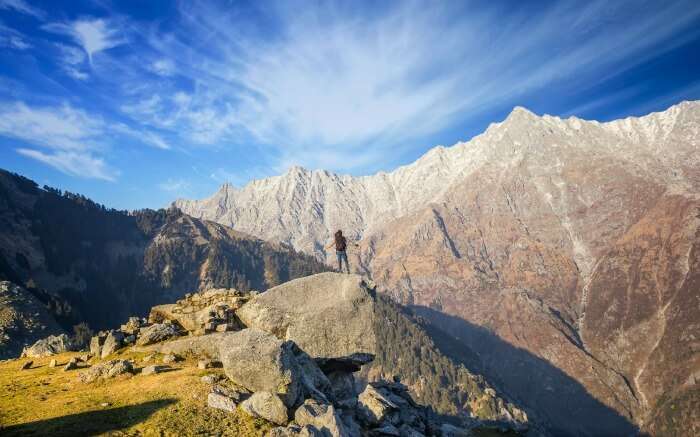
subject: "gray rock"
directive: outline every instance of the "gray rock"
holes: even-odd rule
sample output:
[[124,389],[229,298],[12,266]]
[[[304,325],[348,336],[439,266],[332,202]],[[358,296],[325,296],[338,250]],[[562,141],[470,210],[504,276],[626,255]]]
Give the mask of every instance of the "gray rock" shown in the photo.
[[181,359],[178,355],[174,354],[167,354],[163,356],[162,361],[164,363],[174,363],[181,360]]
[[25,348],[22,352],[22,357],[36,358],[49,356],[73,350],[74,348],[69,338],[66,334],[61,334],[57,336],[52,335],[37,341],[31,346]]
[[323,433],[322,433],[314,427],[310,425],[307,425],[303,427],[293,424],[292,424],[287,427],[279,427],[271,429],[265,437],[324,437]]
[[106,339],[106,333],[100,333],[97,335],[92,337],[90,343],[90,353],[97,357],[101,357],[102,347]]
[[440,426],[440,437],[471,437],[473,434],[468,430],[454,426],[447,423],[445,423]]
[[398,410],[398,406],[391,401],[389,397],[376,388],[372,384],[368,384],[363,392],[359,395],[357,408],[359,417],[365,422],[372,425],[378,425],[385,419],[390,412]]
[[240,389],[235,389],[225,385],[221,384],[215,384],[212,388],[212,392],[215,392],[230,398],[236,402],[240,402],[250,397],[250,392],[244,391]]
[[84,371],[79,374],[79,379],[84,383],[89,383],[101,378],[105,379],[128,373],[133,373],[133,367],[130,361],[124,360],[111,360],[95,365]]
[[270,334],[257,329],[246,329],[232,333],[220,344],[220,355],[226,375],[236,384],[253,392],[266,391],[280,396],[285,404],[290,407],[296,404],[302,392],[302,378],[301,371],[293,352],[293,343],[283,342]]
[[403,437],[425,437],[425,434],[415,429],[408,425],[404,424],[399,428],[400,436]]
[[288,419],[287,408],[280,397],[272,393],[264,391],[260,391],[253,394],[252,396],[241,403],[241,409],[250,415],[255,417],[259,417],[279,425],[283,425],[287,423]]
[[145,367],[144,367],[141,372],[142,375],[148,375],[160,373],[169,369],[171,368],[167,366],[157,365],[150,365]]
[[160,342],[178,335],[178,331],[174,324],[168,323],[157,323],[140,330],[139,337],[135,344],[142,346]]
[[334,371],[327,376],[331,384],[331,391],[336,403],[345,408],[354,408],[357,403],[357,394],[355,379],[352,374],[340,371]]
[[308,398],[296,411],[294,417],[295,422],[300,426],[311,425],[318,429],[327,437],[336,436],[348,436],[349,434],[346,430],[342,420],[340,416],[332,405],[323,404]]
[[123,343],[124,335],[119,331],[110,331],[107,335],[105,339],[104,343],[101,349],[101,358],[103,359],[112,354],[122,347]]
[[302,379],[302,384],[306,392],[306,397],[311,397],[321,402],[328,403],[334,399],[331,383],[325,374],[321,370],[313,359],[296,345],[294,344],[292,348],[295,358],[300,367]]
[[31,361],[24,362],[20,367],[20,370],[25,370],[30,369],[33,364],[33,361],[29,360]]
[[189,336],[172,340],[164,343],[140,347],[136,347],[136,350],[142,351],[157,352],[164,354],[171,353],[182,355],[192,354],[198,356],[205,356],[217,360],[219,359],[219,350],[221,342],[232,335],[237,334],[234,332],[228,332],[224,333],[217,333],[200,336]]
[[216,392],[210,392],[207,399],[207,403],[209,407],[218,409],[230,412],[235,412],[237,403],[232,399],[226,396]]
[[220,376],[218,375],[205,375],[200,378],[203,383],[208,384],[214,384],[220,380]]
[[290,281],[256,296],[237,310],[236,314],[246,326],[263,330],[273,334],[281,339],[294,341],[302,349],[313,357],[332,357],[345,356],[357,353],[368,353],[372,354],[376,352],[376,338],[369,327],[373,326],[374,314],[374,297],[369,285],[358,275],[346,275],[331,273],[323,273]]

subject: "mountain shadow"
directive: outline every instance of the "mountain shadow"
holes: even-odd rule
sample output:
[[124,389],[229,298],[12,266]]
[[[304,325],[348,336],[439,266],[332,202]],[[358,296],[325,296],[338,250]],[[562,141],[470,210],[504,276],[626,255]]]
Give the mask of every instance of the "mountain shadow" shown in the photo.
[[146,402],[139,404],[115,408],[91,411],[79,413],[0,428],[0,433],[4,436],[42,436],[49,435],[57,437],[62,436],[71,437],[99,435],[128,428],[144,421],[157,411],[176,402],[175,398],[164,399]]
[[424,306],[413,306],[416,315],[425,319],[425,327],[441,352],[473,371],[477,371],[503,392],[513,397],[514,401],[526,408],[538,423],[556,436],[627,436],[640,434],[638,427],[616,411],[597,400],[578,382],[547,361],[523,349],[513,346],[488,330],[461,319]]

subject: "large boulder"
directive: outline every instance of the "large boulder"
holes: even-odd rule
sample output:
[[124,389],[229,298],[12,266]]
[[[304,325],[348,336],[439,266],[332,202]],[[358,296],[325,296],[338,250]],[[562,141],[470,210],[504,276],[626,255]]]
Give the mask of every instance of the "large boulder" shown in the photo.
[[246,326],[260,329],[273,334],[282,340],[292,340],[313,357],[332,357],[345,356],[357,353],[376,353],[376,339],[371,330],[374,318],[374,287],[365,281],[358,275],[348,275],[328,272],[306,277],[290,281],[256,296],[238,310],[237,315]]
[[296,410],[294,418],[296,423],[301,426],[309,425],[313,426],[322,432],[326,437],[349,437],[349,433],[346,429],[340,416],[332,405],[320,403],[310,399],[308,399]]
[[83,383],[90,383],[100,378],[111,378],[123,374],[133,374],[134,370],[133,365],[128,360],[110,360],[93,366],[86,370],[80,373],[79,378]]
[[90,345],[90,353],[97,357],[101,357],[102,348],[106,339],[107,335],[105,332],[101,332],[91,338]]
[[225,332],[223,333],[216,333],[200,336],[188,336],[161,343],[135,348],[137,351],[148,352],[158,352],[164,354],[186,355],[190,354],[202,357],[207,357],[215,360],[219,359],[220,346],[223,341],[230,336],[235,334],[235,332]]
[[124,336],[123,332],[117,331],[110,331],[107,335],[101,349],[101,353],[100,357],[103,359],[115,352],[123,346]]
[[179,334],[179,332],[176,326],[170,323],[157,323],[140,330],[139,338],[136,343],[138,345],[148,345],[166,340]]
[[74,348],[70,338],[65,334],[61,334],[57,336],[52,335],[37,341],[31,346],[25,348],[20,356],[33,358],[49,356],[73,350]]
[[253,392],[266,391],[280,396],[286,405],[290,407],[296,404],[302,394],[302,371],[294,354],[294,345],[290,342],[283,342],[267,332],[256,329],[245,329],[230,334],[220,344],[220,356],[226,375],[235,383]]
[[241,409],[250,415],[255,417],[259,417],[279,425],[285,425],[288,421],[288,417],[287,408],[279,396],[265,391],[261,391],[255,393],[250,397],[241,403]]

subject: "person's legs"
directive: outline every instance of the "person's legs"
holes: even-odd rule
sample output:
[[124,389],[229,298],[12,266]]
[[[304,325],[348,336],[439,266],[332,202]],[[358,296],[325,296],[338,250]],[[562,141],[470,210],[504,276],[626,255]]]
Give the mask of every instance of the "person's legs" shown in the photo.
[[338,272],[341,273],[342,273],[342,265],[343,253],[345,252],[336,251],[338,266]]
[[[345,252],[342,252],[342,257],[345,263],[346,268],[348,275],[350,272],[349,263],[348,261],[347,252],[343,251]],[[341,270],[342,272],[342,269]]]

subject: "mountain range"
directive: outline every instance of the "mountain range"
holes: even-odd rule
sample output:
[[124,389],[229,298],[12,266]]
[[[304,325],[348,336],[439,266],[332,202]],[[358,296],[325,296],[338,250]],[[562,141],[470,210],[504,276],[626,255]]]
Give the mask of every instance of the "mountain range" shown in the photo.
[[435,147],[415,162],[391,172],[359,177],[293,167],[284,175],[254,181],[240,189],[227,184],[207,200],[178,200],[173,205],[194,218],[211,220],[268,241],[287,244],[322,261],[332,261],[332,254],[323,249],[338,228],[360,245],[351,254],[351,264],[399,302],[410,306],[436,327],[475,352],[482,374],[550,422],[550,429],[573,435],[623,435],[635,425],[653,434],[677,434],[700,427],[695,413],[700,403],[700,291],[700,102],[683,102],[662,112],[603,123],[570,117],[538,116],[523,108],[516,108],[503,122],[491,124],[483,134],[450,147]]

